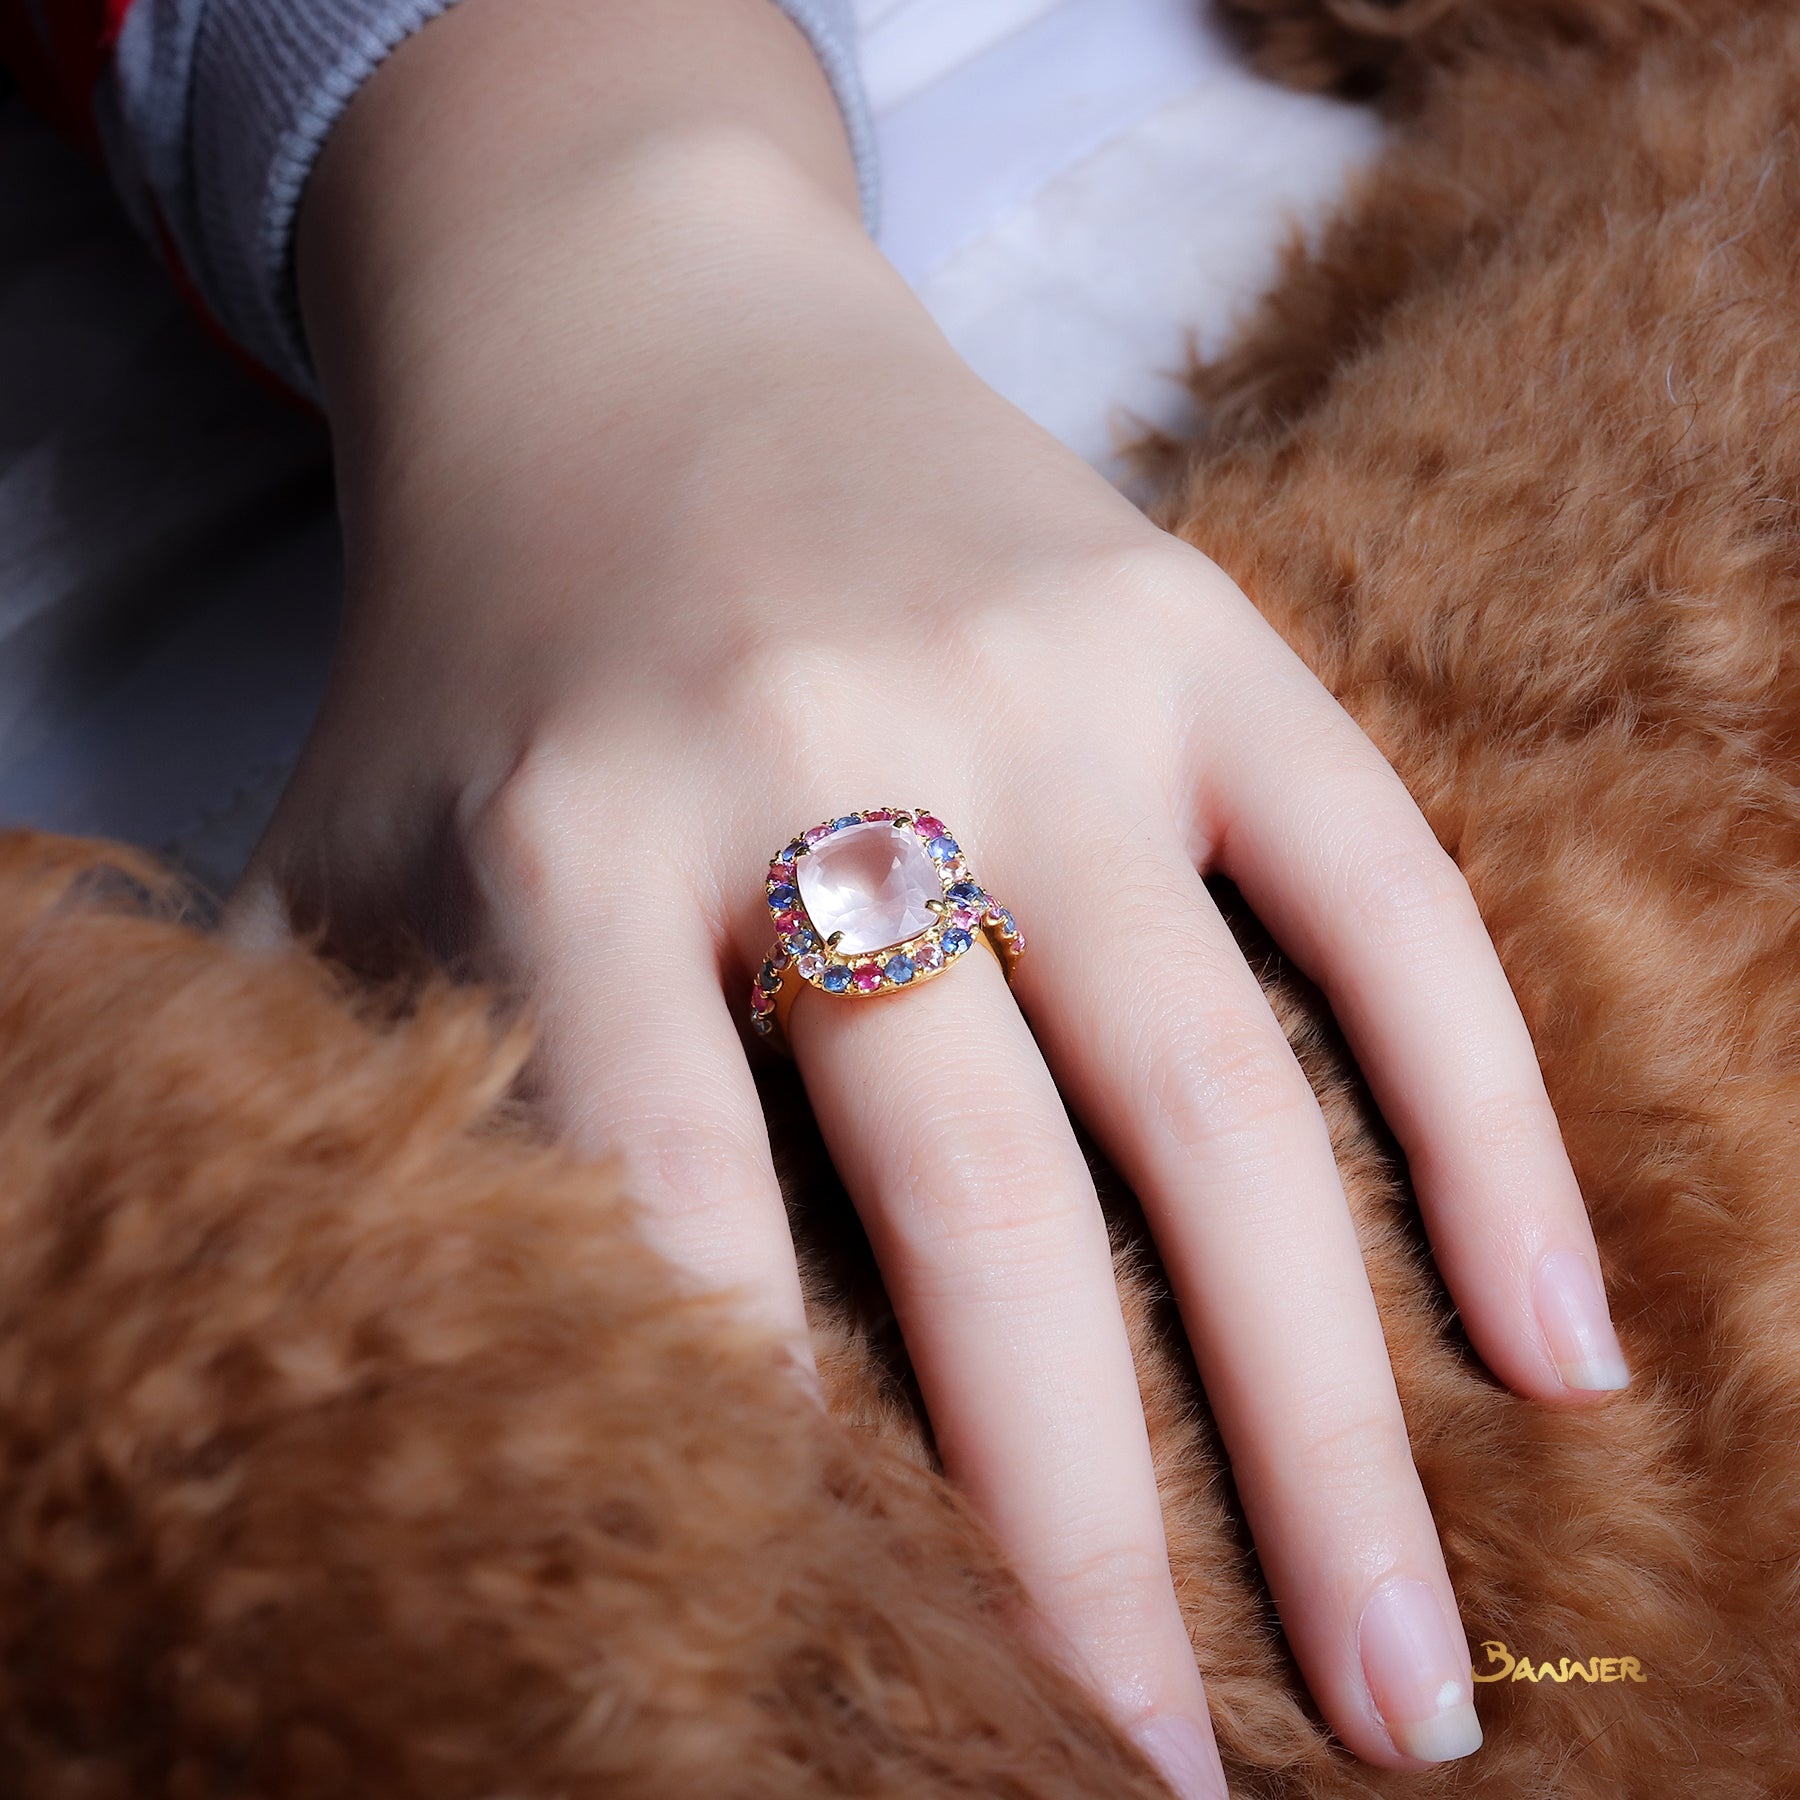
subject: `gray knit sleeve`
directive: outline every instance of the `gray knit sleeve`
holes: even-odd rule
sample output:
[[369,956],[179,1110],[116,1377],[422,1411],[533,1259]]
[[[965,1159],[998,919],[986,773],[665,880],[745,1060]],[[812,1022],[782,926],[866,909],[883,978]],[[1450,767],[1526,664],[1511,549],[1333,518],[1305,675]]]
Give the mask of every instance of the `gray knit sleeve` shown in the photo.
[[[116,183],[143,230],[166,238],[197,292],[228,335],[296,391],[316,398],[316,385],[299,320],[292,271],[292,232],[304,183],[329,132],[360,84],[395,46],[456,0],[136,0],[124,18],[111,67],[96,100],[97,121]],[[844,115],[861,187],[865,224],[874,231],[877,199],[872,127],[858,72],[850,0],[771,0],[807,35]]]

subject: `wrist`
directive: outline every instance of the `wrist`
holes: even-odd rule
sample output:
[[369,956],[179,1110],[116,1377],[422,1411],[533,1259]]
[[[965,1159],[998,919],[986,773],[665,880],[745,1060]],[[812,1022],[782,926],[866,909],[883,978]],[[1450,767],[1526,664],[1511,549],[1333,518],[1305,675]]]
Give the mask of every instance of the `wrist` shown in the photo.
[[719,503],[754,461],[770,483],[780,460],[845,422],[871,387],[899,384],[957,394],[979,386],[860,226],[762,144],[715,130],[658,136],[529,210],[457,225],[455,247],[417,257],[357,318],[341,321],[322,364],[354,557],[376,507],[390,529],[414,512],[412,539],[441,528],[443,497],[555,489],[592,520],[611,513],[641,531],[674,500],[703,492]]
[[302,313],[341,450],[356,458],[364,435],[390,424],[417,445],[500,415],[536,388],[563,395],[575,387],[629,409],[636,388],[665,395],[717,345],[724,363],[734,342],[773,344],[817,293],[854,269],[899,287],[860,229],[855,180],[835,103],[804,39],[769,0],[535,0],[528,9],[464,0],[399,47],[359,92],[316,167],[302,208],[296,252]]
[[618,402],[683,386],[699,390],[709,367],[813,325],[834,304],[875,309],[906,302],[905,292],[850,214],[844,213],[766,142],[726,126],[677,127],[640,138],[602,166],[568,171],[509,200],[447,206],[439,219],[415,214],[397,226],[375,257],[302,242],[302,301],[333,420],[397,406],[436,410],[439,426],[465,416],[494,416],[521,404],[534,412],[547,396],[527,390],[606,392]]

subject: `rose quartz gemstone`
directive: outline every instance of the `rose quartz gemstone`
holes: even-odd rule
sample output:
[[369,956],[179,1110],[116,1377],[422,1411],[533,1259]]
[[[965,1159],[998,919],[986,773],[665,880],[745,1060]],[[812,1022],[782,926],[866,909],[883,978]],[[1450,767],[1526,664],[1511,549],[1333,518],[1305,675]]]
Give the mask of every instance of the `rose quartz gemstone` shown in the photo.
[[892,947],[930,928],[935,918],[927,902],[944,899],[944,887],[935,865],[915,832],[882,822],[867,822],[834,832],[797,861],[796,878],[803,903],[816,931],[828,941],[839,930],[844,934],[835,950],[846,957]]

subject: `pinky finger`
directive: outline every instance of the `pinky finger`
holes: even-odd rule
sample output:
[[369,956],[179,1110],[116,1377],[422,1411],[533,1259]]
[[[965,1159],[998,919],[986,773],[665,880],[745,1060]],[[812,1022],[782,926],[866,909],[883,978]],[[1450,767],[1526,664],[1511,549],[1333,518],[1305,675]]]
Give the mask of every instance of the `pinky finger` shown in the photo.
[[[702,1289],[731,1293],[742,1316],[788,1342],[805,1370],[813,1365],[797,1262],[758,1093],[714,970],[711,945],[659,943],[657,966],[645,969],[635,947],[622,959],[586,934],[573,934],[567,952],[539,961],[535,973],[539,1049],[533,1072],[557,1134],[584,1151],[617,1155],[627,1191],[641,1207],[644,1237]],[[628,965],[656,1005],[621,1009],[619,969]]]
[[[529,999],[536,1041],[529,1078],[554,1134],[581,1154],[615,1157],[645,1240],[702,1290],[730,1293],[740,1317],[780,1339],[810,1381],[813,1361],[796,1258],[758,1094],[718,981],[716,947],[691,897],[676,890],[656,910],[663,923],[647,945],[635,923],[642,915],[641,895],[630,904],[584,883],[564,882],[558,865],[522,853],[508,816],[497,811],[481,823],[489,838],[474,887],[475,967]],[[259,855],[227,905],[220,927],[247,950],[267,949],[288,936],[288,908],[268,859]]]

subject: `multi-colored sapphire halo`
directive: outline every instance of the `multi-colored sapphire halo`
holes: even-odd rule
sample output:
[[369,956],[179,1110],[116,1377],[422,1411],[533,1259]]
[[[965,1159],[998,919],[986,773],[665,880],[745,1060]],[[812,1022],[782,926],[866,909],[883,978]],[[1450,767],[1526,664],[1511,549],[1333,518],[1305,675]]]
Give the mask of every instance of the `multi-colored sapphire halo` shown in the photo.
[[785,846],[769,866],[765,895],[777,937],[751,988],[751,1027],[760,1036],[780,1042],[788,1006],[802,982],[836,997],[862,997],[909,986],[943,972],[985,937],[1009,975],[1025,944],[1011,913],[985,892],[967,867],[961,848],[940,819],[924,811],[883,807],[837,817],[812,827]]

